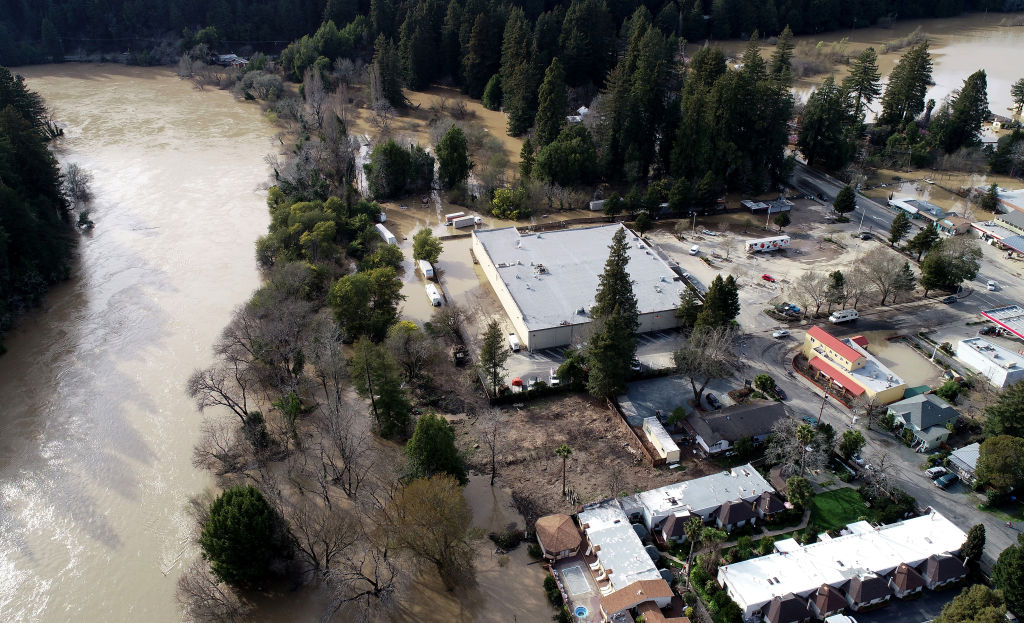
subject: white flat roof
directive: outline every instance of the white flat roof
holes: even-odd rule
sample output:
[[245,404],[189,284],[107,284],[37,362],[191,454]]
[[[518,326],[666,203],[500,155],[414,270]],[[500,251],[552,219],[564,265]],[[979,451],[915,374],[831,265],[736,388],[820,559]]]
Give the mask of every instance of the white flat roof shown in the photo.
[[[472,232],[483,247],[512,296],[528,329],[537,330],[564,325],[589,323],[591,317],[578,313],[579,309],[589,310],[593,305],[599,277],[603,273],[613,235],[623,226],[612,224],[593,227],[521,235],[514,227]],[[627,229],[629,252],[628,268],[640,314],[673,310],[678,306],[681,293],[685,287],[680,278],[648,245]]]
[[633,528],[628,518],[619,506],[617,501],[613,499],[593,508],[579,512],[578,519],[581,526],[586,526],[585,531],[592,545],[601,547],[596,553],[603,568],[612,572],[608,577],[614,590],[618,590],[640,580],[655,580],[661,578],[660,573]]
[[980,311],[981,315],[992,320],[1001,326],[1012,332],[1018,336],[1024,338],[1024,309],[1017,305],[1009,306]]
[[984,222],[976,222],[972,223],[972,227],[999,240],[1011,237],[1016,236],[1016,232],[1010,230],[991,221]]
[[656,417],[649,417],[644,419],[644,430],[649,432],[650,435],[656,438],[662,449],[667,452],[678,451],[679,449],[677,445],[668,432]]
[[670,485],[638,494],[638,498],[652,515],[659,515],[682,509],[695,512],[719,506],[726,502],[755,497],[766,491],[775,492],[774,488],[748,463],[728,471]]
[[858,382],[862,387],[867,387],[876,392],[904,384],[904,380],[883,364],[868,351],[856,343],[850,338],[843,338],[842,342],[864,356],[866,360],[865,366],[848,372],[844,369],[840,370]]
[[784,553],[778,553],[720,567],[718,579],[728,588],[729,593],[743,610],[758,609],[774,597],[793,593],[804,596],[824,584],[837,585],[855,576],[865,573],[886,574],[903,562],[913,566],[933,555],[944,554],[958,550],[966,539],[964,532],[938,512],[933,511],[927,515],[865,531],[859,523],[851,526],[853,533]]
[[989,341],[980,337],[975,337],[961,340],[961,344],[969,347],[979,355],[991,363],[997,366],[1008,369],[1017,369],[1024,368],[1024,356],[1005,348],[998,344]]

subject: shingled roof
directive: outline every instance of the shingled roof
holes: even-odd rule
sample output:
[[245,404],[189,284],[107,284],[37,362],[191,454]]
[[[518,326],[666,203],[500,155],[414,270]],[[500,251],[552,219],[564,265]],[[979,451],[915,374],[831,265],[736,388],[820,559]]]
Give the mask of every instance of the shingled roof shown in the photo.
[[769,434],[774,423],[786,415],[784,403],[758,400],[746,404],[727,407],[713,415],[691,415],[685,420],[704,441],[709,447],[724,439],[732,443],[743,437],[754,437]]
[[777,496],[771,492],[766,491],[760,496],[756,502],[756,508],[764,515],[768,515],[780,512],[786,509],[784,502]]
[[640,580],[632,583],[600,599],[602,607],[606,613],[610,616],[649,600],[665,599],[673,596],[672,589],[664,579],[656,580]]
[[925,580],[917,570],[905,563],[901,563],[897,568],[893,575],[892,582],[893,586],[900,592],[911,592],[920,589],[926,585]]
[[563,514],[553,514],[539,518],[536,523],[535,528],[538,541],[547,552],[554,553],[578,548],[582,540],[581,534],[571,518]]
[[773,598],[768,607],[765,617],[766,623],[795,623],[810,618],[810,613],[807,607],[807,602],[792,593],[779,597]]
[[964,565],[958,558],[949,555],[941,556],[933,555],[927,559],[924,565],[924,574],[933,582],[944,582],[962,577],[966,572]]
[[822,584],[813,595],[811,599],[815,606],[819,614],[824,615],[842,610],[847,606],[847,602],[840,591],[828,584]]
[[743,501],[730,501],[722,504],[718,512],[718,517],[723,525],[731,525],[752,519],[755,515],[751,504]]
[[879,576],[872,574],[856,576],[851,580],[847,589],[847,593],[853,603],[867,603],[886,596],[890,593],[887,580]]
[[691,519],[692,515],[671,514],[665,521],[661,528],[666,539],[673,539],[680,540],[684,539],[686,535],[685,530],[686,523]]

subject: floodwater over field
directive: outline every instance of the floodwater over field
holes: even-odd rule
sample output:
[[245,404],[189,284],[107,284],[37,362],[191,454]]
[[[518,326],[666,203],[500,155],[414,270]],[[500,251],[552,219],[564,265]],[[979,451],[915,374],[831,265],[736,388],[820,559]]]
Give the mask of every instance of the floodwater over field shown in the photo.
[[[854,56],[871,45],[879,52],[879,68],[885,80],[905,49],[883,54],[882,50],[885,44],[910,34],[918,27],[928,35],[933,61],[933,79],[935,83],[929,90],[927,96],[939,103],[954,90],[961,87],[964,79],[979,69],[986,69],[990,110],[996,114],[1008,116],[1008,109],[1012,104],[1009,85],[1024,76],[1020,59],[1024,51],[1024,26],[1002,26],[1020,19],[1022,14],[990,13],[975,14],[954,18],[899,21],[891,28],[876,27],[797,37],[797,42],[808,42],[813,45],[820,41],[828,44],[846,39],[846,54]],[[826,79],[828,72],[794,82],[794,89],[798,98],[805,101],[810,91]],[[741,52],[742,44],[729,42],[724,46],[732,55]],[[847,72],[847,66],[839,65],[834,68],[839,79]],[[764,46],[761,53],[767,58],[774,46]],[[877,111],[877,101],[873,108]]]
[[66,132],[58,156],[63,162],[76,162],[94,175],[93,232],[83,236],[73,279],[52,291],[41,309],[29,314],[7,340],[10,351],[0,359],[0,619],[6,621],[178,621],[182,617],[173,596],[178,572],[197,555],[190,544],[186,499],[210,484],[207,475],[190,466],[199,418],[183,390],[189,371],[211,361],[211,346],[235,307],[259,284],[253,249],[254,238],[265,231],[268,218],[260,185],[269,178],[264,156],[277,148],[258,107],[239,103],[224,91],[199,92],[167,70],[91,64],[22,68],[29,87],[41,93]]

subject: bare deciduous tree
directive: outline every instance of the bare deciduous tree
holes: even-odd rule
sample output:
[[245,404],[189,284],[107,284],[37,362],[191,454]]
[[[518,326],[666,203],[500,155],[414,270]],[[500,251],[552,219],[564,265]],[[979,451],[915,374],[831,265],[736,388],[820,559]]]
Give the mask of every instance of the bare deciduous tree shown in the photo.
[[344,553],[356,543],[360,536],[357,520],[343,509],[326,507],[309,499],[302,499],[293,505],[288,516],[288,529],[295,547],[308,566],[308,572],[313,576],[322,578],[329,575],[343,557]]
[[853,308],[857,307],[861,298],[867,294],[870,289],[870,282],[866,273],[862,266],[858,264],[848,271],[844,273],[845,281],[845,288],[848,299],[853,301]]
[[202,560],[197,560],[188,567],[178,579],[176,593],[177,599],[185,614],[191,620],[205,622],[240,622],[248,620],[252,610],[251,606],[240,598],[232,589],[221,583],[210,573],[208,564]]
[[315,320],[306,348],[314,371],[314,375],[320,383],[326,400],[337,403],[341,401],[341,393],[343,386],[343,382],[347,375],[347,363],[342,350],[341,333],[336,322],[327,315],[321,315]]
[[385,345],[395,361],[402,368],[406,382],[413,382],[420,378],[424,370],[439,362],[441,354],[436,342],[426,332],[411,324],[400,322],[389,329]]
[[195,402],[197,409],[201,412],[210,407],[223,406],[230,410],[245,424],[249,415],[249,394],[255,384],[246,364],[237,360],[232,362],[218,363],[204,370],[195,370],[187,382],[186,391]]
[[866,279],[881,298],[880,304],[884,305],[889,295],[895,293],[905,261],[898,253],[883,247],[877,247],[864,255],[858,263],[858,267],[863,269]]
[[797,297],[808,301],[815,306],[815,317],[820,311],[820,307],[828,301],[829,289],[828,291],[829,279],[827,274],[822,273],[815,271],[806,271],[796,280],[793,286],[793,290]]
[[770,463],[776,463],[781,465],[780,476],[787,477],[801,472],[801,465],[804,471],[814,471],[822,469],[827,465],[828,457],[822,452],[819,444],[808,443],[802,442],[797,433],[800,422],[792,418],[787,417],[777,421],[772,427],[772,431],[766,449],[766,456]]
[[464,309],[456,304],[439,307],[432,313],[432,322],[435,327],[439,328],[448,339],[456,343],[461,340],[461,330],[465,323],[467,316]]
[[328,95],[320,71],[311,67],[305,71],[303,79],[303,96],[312,116],[312,124],[318,131],[323,127],[324,117]]
[[63,176],[63,189],[66,195],[71,201],[74,207],[77,208],[90,202],[93,197],[91,186],[93,181],[93,177],[90,173],[74,163],[70,163],[64,167]]
[[334,588],[333,597],[323,620],[327,620],[340,611],[345,614],[344,620],[356,623],[368,623],[387,620],[400,605],[400,599],[405,592],[408,578],[394,553],[388,549],[386,542],[379,542],[367,535],[361,541],[368,545],[363,548],[354,548],[350,554],[346,555],[344,561],[329,573],[328,580]]
[[380,135],[385,136],[388,134],[391,124],[396,114],[393,106],[385,100],[380,100],[373,105],[371,121],[377,129]]
[[374,454],[368,433],[360,427],[352,413],[344,408],[336,401],[329,401],[322,405],[313,423],[319,437],[317,447],[323,469],[332,484],[339,486],[348,497],[356,498],[362,485],[374,468]]
[[242,439],[237,426],[227,422],[206,418],[201,425],[201,432],[199,440],[193,449],[192,463],[195,468],[208,470],[219,476],[240,473],[246,468],[244,459],[251,450],[248,444]]
[[482,440],[489,453],[490,461],[490,485],[493,486],[495,481],[497,469],[497,459],[502,450],[504,439],[502,434],[503,430],[501,424],[501,412],[496,409],[487,409],[480,417],[477,424],[480,432],[479,433]]
[[734,347],[736,340],[736,331],[730,327],[700,327],[693,332],[685,345],[673,353],[673,358],[678,371],[689,379],[694,396],[695,404],[699,405],[704,390],[712,378],[724,378],[731,375],[735,361]]

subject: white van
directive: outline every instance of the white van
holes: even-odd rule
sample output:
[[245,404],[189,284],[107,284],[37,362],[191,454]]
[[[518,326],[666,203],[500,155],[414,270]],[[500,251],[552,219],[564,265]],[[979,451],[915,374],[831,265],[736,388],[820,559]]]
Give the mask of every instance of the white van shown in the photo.
[[831,323],[836,324],[855,320],[859,318],[859,314],[857,310],[853,309],[847,310],[839,310],[831,314],[828,319]]
[[519,352],[521,349],[520,341],[519,340],[515,333],[509,333],[508,339],[510,347],[513,352]]
[[692,245],[689,251],[689,254],[695,256],[699,254],[700,250],[700,249],[699,245]]

